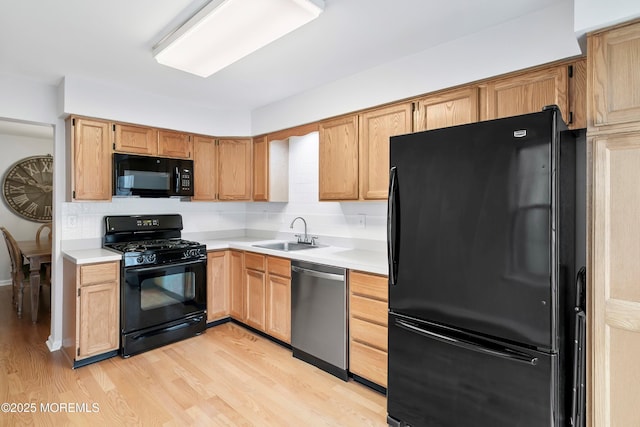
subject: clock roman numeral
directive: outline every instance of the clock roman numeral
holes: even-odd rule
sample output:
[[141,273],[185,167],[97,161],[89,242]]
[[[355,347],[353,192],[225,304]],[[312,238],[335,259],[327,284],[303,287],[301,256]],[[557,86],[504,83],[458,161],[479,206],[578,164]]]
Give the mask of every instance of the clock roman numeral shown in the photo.
[[24,212],[31,215],[35,214],[36,210],[37,210],[38,206],[36,203],[32,202],[25,210]]
[[24,185],[20,186],[16,186],[9,184],[9,193],[19,193],[24,192]]
[[37,167],[34,163],[28,163],[23,165],[23,169],[27,171],[29,174],[29,175],[33,176],[40,172]]
[[41,172],[44,173],[52,173],[52,162],[45,162],[47,161],[41,163],[41,164],[43,168]]
[[45,217],[49,217],[52,216],[52,207],[47,205],[47,206],[44,207],[44,215]]
[[12,198],[13,202],[17,204],[19,206],[21,206],[28,202],[29,202],[29,198],[24,194],[22,194],[18,196]]
[[17,173],[13,176],[12,175],[12,179],[17,180],[23,183],[25,183],[29,182],[31,178],[29,177],[25,177]]

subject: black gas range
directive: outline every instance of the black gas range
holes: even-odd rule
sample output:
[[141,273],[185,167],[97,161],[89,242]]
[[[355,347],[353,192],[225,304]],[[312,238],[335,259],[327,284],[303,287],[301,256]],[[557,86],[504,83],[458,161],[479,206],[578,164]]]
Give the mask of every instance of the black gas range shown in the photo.
[[121,354],[125,357],[186,338],[201,334],[206,328],[206,246],[200,243],[181,239],[182,218],[179,214],[159,215],[106,216],[105,223],[104,247],[122,254],[121,284]]

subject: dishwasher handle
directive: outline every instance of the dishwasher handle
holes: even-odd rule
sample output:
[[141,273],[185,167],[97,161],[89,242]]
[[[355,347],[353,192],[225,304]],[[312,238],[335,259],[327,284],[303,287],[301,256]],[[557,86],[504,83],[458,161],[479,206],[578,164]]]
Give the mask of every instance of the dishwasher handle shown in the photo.
[[291,269],[294,272],[300,273],[319,278],[331,280],[342,281],[344,280],[344,275],[331,273],[322,272],[299,267],[295,266],[292,266]]

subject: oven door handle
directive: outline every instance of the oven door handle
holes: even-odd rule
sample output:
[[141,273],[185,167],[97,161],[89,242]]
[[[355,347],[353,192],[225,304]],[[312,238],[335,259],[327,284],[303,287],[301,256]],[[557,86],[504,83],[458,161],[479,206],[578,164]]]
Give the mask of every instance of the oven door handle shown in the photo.
[[158,269],[160,267],[173,266],[171,267],[180,266],[188,266],[192,265],[201,264],[207,259],[203,257],[202,259],[195,260],[182,262],[162,264],[155,264],[151,266],[137,267],[128,267],[124,269],[128,273],[143,273],[147,271],[154,270]]

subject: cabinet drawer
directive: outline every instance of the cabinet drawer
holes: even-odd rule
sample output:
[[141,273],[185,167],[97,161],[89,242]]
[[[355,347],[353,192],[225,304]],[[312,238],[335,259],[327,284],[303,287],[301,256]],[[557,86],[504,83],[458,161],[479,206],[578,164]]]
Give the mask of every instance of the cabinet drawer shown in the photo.
[[350,345],[350,366],[349,370],[353,373],[382,386],[387,388],[387,353],[360,343],[352,341]]
[[245,268],[254,270],[265,271],[265,256],[258,254],[249,252],[245,252]]
[[386,276],[380,276],[351,271],[350,274],[350,282],[349,284],[351,293],[359,295],[366,296],[383,301],[388,301],[388,280]]
[[117,280],[119,275],[119,264],[116,262],[112,262],[108,263],[104,263],[84,265],[80,265],[80,285],[82,286],[90,284],[108,282]]
[[384,301],[380,301],[352,294],[350,297],[350,315],[365,320],[382,325],[387,326],[388,318],[388,303]]
[[273,274],[289,278],[291,277],[291,264],[289,259],[278,258],[269,256],[267,259],[267,267],[269,274]]
[[350,322],[349,326],[351,339],[366,344],[384,351],[387,351],[387,327],[379,325],[355,318],[350,318]]

